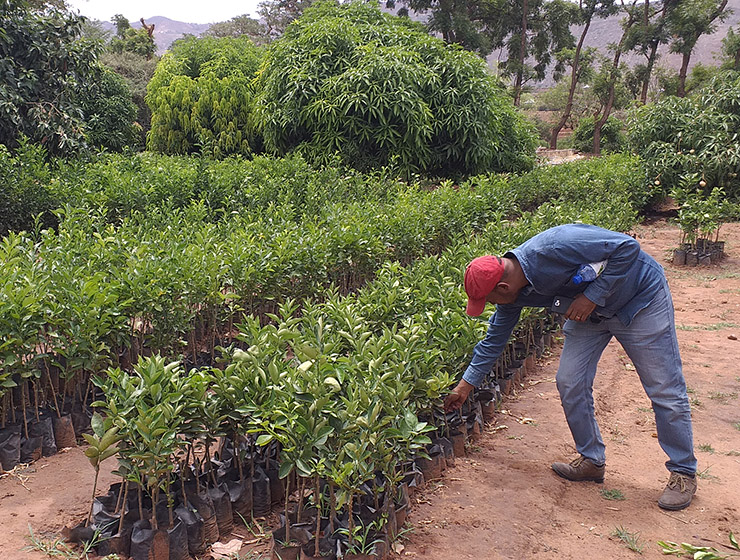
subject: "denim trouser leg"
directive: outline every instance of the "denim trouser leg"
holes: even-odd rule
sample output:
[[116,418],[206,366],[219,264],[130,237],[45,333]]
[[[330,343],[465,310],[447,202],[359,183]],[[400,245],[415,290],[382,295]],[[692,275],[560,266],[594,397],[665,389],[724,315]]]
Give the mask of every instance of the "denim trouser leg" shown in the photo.
[[652,403],[659,442],[669,459],[666,463],[667,470],[692,475],[696,473],[697,463],[693,450],[693,440],[691,414],[675,328],[673,304],[668,286],[664,285],[662,290],[646,308],[637,314],[629,328],[617,323],[612,332],[623,347],[634,364],[643,386]]
[[556,379],[561,401],[569,427],[574,439],[577,451],[597,464],[603,464],[605,460],[605,447],[595,417],[592,389],[598,361],[612,336],[603,326],[589,323],[580,323],[569,320],[564,325],[565,340]]
[[672,299],[665,283],[661,290],[646,308],[637,313],[630,325],[626,327],[615,317],[597,324],[568,321],[565,327],[566,340],[558,374],[558,386],[568,422],[579,452],[597,462],[604,459],[604,446],[600,438],[594,438],[598,433],[593,416],[593,403],[591,389],[597,361],[610,337],[615,336],[634,364],[643,386],[652,403],[660,445],[669,458],[666,465],[669,470],[689,474],[696,473],[696,459],[693,452],[693,440],[690,409],[675,330]]

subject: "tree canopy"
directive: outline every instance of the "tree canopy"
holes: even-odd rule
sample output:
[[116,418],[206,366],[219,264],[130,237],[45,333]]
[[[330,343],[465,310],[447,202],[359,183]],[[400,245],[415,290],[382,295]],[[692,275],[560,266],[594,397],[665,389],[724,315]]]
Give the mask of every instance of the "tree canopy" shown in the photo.
[[407,19],[384,14],[376,7],[356,1],[341,5],[329,1],[315,3],[272,44],[259,77],[254,119],[264,138],[266,148],[277,155],[297,150],[313,161],[326,162],[337,153],[344,162],[363,169],[394,163],[407,172],[471,173],[495,170],[520,170],[533,165],[534,133],[515,109],[499,82],[488,73],[484,62],[473,54],[428,35],[422,27]]
[[147,102],[152,112],[151,128],[147,141],[148,148],[165,153],[180,154],[205,151],[219,157],[231,154],[248,154],[254,151],[255,140],[249,120],[254,92],[254,77],[262,58],[261,50],[245,37],[201,38],[190,37],[176,42],[162,58],[147,88]]
[[101,46],[80,37],[84,18],[55,7],[34,10],[25,0],[0,0],[0,115],[0,142],[13,149],[21,135],[44,146],[51,155],[73,151],[84,145],[84,122],[77,91],[97,75],[97,55]]

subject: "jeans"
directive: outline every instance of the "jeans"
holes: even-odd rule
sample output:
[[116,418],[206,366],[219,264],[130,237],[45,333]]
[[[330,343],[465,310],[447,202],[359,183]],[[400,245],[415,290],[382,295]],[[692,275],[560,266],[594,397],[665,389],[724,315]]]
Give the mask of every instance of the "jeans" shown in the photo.
[[646,393],[651,400],[656,422],[659,443],[669,459],[665,464],[669,471],[692,475],[696,472],[697,462],[693,452],[693,439],[690,407],[681,362],[675,328],[673,304],[668,286],[664,280],[663,287],[649,304],[635,315],[630,326],[624,326],[616,316],[597,323],[567,320],[564,326],[565,341],[556,380],[564,412],[578,452],[598,464],[605,463],[605,448],[594,414],[593,383],[600,357],[612,337],[616,337],[632,361]]

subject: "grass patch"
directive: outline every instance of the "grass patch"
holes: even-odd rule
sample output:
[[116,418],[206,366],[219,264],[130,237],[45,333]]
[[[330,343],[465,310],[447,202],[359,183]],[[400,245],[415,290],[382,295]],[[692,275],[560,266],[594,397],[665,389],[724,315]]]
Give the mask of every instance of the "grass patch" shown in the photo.
[[696,446],[699,451],[713,454],[715,451],[711,444],[703,444]]
[[608,500],[617,501],[621,501],[626,500],[626,497],[622,491],[618,489],[601,489],[600,494],[604,499]]
[[740,422],[735,422],[737,423],[733,423],[732,425],[735,429],[740,431]]
[[699,408],[703,405],[698,397],[692,397],[690,400],[690,406],[694,408]]
[[677,330],[688,331],[715,331],[732,328],[736,328],[740,327],[740,325],[733,323],[719,322],[721,323],[717,323],[705,325],[682,325],[676,326]]
[[725,454],[725,455],[730,456],[740,456],[740,451],[732,450],[731,450],[726,453]]
[[627,548],[640,554],[642,554],[644,547],[639,538],[639,532],[631,532],[621,526],[617,526],[612,532],[611,535],[617,538],[624,543]]
[[708,394],[708,398],[719,401],[724,402],[738,398],[738,392],[731,392],[727,393],[723,392],[711,392]]

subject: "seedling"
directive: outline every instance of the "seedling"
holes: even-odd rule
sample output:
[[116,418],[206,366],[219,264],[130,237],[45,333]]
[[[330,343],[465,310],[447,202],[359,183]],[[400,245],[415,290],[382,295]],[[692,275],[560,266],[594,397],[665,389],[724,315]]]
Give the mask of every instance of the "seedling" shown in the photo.
[[697,445],[697,449],[702,452],[705,452],[713,454],[715,451],[711,444],[702,444],[698,446]]
[[735,429],[740,431],[740,422],[735,422],[737,423],[733,423],[732,425]]
[[639,536],[639,532],[631,532],[621,526],[617,526],[612,532],[611,535],[617,538],[623,542],[627,548],[641,554],[645,546],[640,541]]
[[626,497],[622,491],[618,489],[600,489],[600,494],[604,499],[608,500],[621,501],[626,500]]

